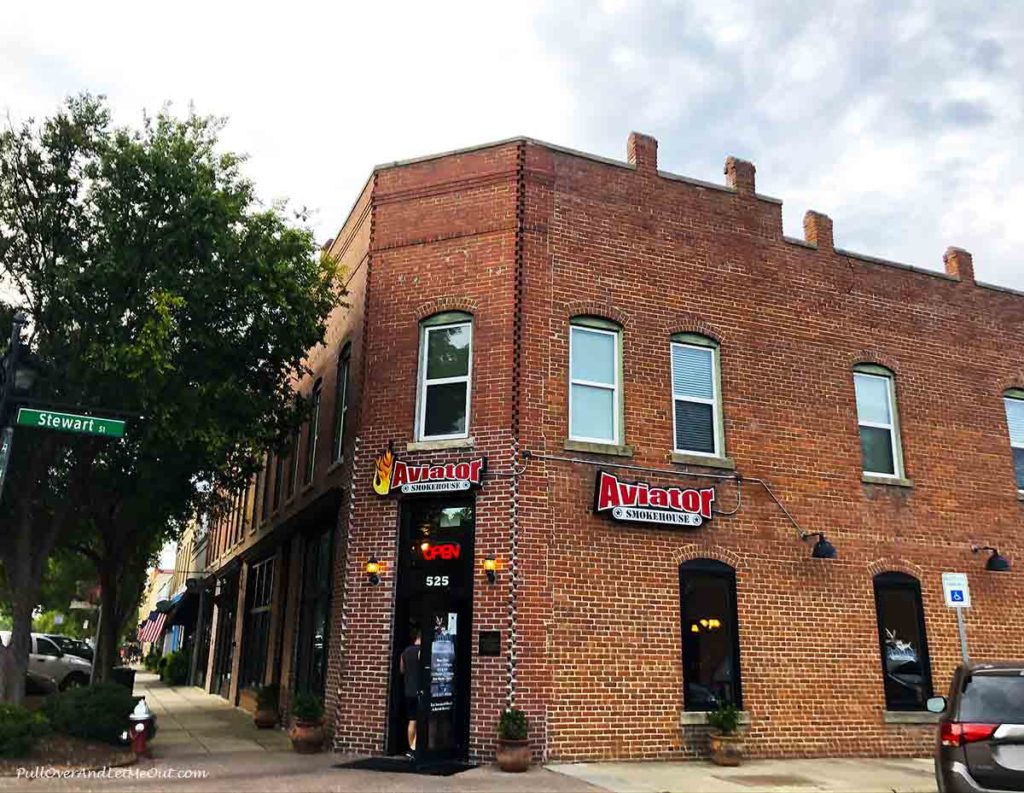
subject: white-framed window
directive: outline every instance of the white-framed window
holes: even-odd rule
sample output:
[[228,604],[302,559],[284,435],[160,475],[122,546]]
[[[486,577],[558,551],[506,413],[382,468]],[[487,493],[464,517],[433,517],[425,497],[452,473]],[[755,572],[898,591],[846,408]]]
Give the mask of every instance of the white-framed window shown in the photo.
[[569,423],[569,439],[578,441],[604,443],[617,445],[621,443],[621,335],[619,331],[608,328],[573,323],[570,327],[569,352],[570,370]]
[[1016,485],[1019,491],[1024,492],[1024,391],[1014,390],[1004,394],[1004,400],[1011,450],[1014,464]]
[[472,320],[464,320],[422,325],[417,418],[417,437],[422,440],[438,440],[464,438],[468,436],[470,421],[471,375],[472,369]]
[[724,457],[718,353],[717,345],[702,337],[692,337],[687,334],[675,338],[670,345],[673,408],[674,452],[715,457]]
[[863,366],[854,371],[854,379],[859,432],[861,444],[864,473],[874,476],[902,478],[903,474],[902,456],[899,436],[893,376],[879,366]]

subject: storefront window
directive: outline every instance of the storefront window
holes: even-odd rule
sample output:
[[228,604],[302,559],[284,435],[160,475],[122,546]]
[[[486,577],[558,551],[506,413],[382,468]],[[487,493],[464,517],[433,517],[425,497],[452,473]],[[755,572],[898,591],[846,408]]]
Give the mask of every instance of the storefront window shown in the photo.
[[467,315],[449,314],[433,318],[423,326],[420,371],[418,435],[422,439],[444,439],[465,437],[468,433],[470,402],[470,389],[472,358],[472,324]]
[[302,588],[296,649],[296,690],[323,696],[326,675],[328,615],[330,599],[331,532],[327,530],[306,539],[302,573]]
[[243,687],[258,686],[264,684],[269,639],[274,571],[274,559],[270,558],[251,566],[247,576],[247,610],[245,628],[243,636],[244,648],[240,681]]
[[735,571],[729,565],[713,560],[701,559],[685,562],[680,569],[681,621],[683,664],[684,704],[687,711],[711,711],[724,702],[731,702],[742,709],[742,700],[737,623]]
[[906,574],[890,572],[875,576],[874,583],[886,706],[887,710],[923,710],[927,699],[933,694],[919,581]]

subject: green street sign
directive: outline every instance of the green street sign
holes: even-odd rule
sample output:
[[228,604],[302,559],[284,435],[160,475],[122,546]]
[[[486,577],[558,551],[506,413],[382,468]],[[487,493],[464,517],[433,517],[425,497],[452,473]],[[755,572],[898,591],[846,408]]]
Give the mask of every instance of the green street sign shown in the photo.
[[25,426],[55,430],[69,433],[119,437],[124,435],[125,421],[99,417],[25,408],[19,408],[16,423],[21,426]]

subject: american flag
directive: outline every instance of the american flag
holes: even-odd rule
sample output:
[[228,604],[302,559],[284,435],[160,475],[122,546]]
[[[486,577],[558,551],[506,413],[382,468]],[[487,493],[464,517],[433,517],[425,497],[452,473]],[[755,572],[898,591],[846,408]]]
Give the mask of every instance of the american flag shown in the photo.
[[153,611],[138,633],[138,640],[141,642],[147,642],[151,643],[157,641],[162,633],[167,616],[166,613],[158,612]]

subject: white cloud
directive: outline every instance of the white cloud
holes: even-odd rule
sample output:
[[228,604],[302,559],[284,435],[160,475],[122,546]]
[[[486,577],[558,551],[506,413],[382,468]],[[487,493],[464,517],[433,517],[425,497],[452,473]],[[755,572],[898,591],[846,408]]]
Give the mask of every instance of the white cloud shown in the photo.
[[621,159],[628,131],[636,128],[659,137],[662,168],[720,182],[723,158],[733,153],[756,161],[761,191],[783,198],[786,233],[800,236],[803,211],[810,206],[832,214],[839,245],[936,269],[947,244],[969,248],[981,279],[1024,289],[1024,154],[1018,144],[1024,112],[1024,22],[1015,0],[992,0],[983,16],[966,0],[900,4],[871,0],[794,4],[689,0],[572,0],[514,3],[445,2],[235,4],[184,0],[172,6],[98,1],[8,4],[0,34],[0,102],[18,116],[48,114],[66,94],[88,89],[108,94],[119,120],[135,122],[142,108],[156,109],[166,100],[230,118],[225,142],[251,155],[250,172],[268,198],[282,196],[318,209],[317,230],[323,239],[334,234],[373,164],[523,134]]

